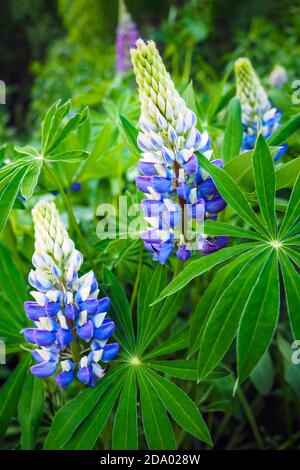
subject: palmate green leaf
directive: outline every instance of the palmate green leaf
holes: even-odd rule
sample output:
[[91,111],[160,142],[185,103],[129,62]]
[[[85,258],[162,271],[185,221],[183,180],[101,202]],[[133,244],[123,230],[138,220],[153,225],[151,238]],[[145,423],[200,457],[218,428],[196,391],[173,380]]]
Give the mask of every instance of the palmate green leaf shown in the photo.
[[14,174],[9,183],[2,191],[0,195],[0,233],[4,230],[8,218],[17,196],[19,192],[22,180],[24,176],[24,171],[22,167]]
[[[188,380],[197,381],[197,360],[190,360],[178,359],[180,360],[157,361],[153,360],[146,363],[147,366],[154,369],[165,373],[171,376],[184,380]],[[228,376],[230,374],[229,370],[222,366],[218,366],[207,378],[207,380],[211,380],[218,379]]]
[[165,408],[161,402],[160,398],[148,378],[143,369],[140,369],[138,375],[138,379],[140,391],[141,406],[143,426],[145,435],[149,449],[154,450],[176,450],[176,443],[174,434],[167,414]]
[[50,155],[45,157],[45,160],[49,162],[65,162],[69,163],[78,162],[86,159],[89,155],[89,153],[85,151],[81,150],[69,150],[71,151],[66,151],[61,153],[53,154]]
[[143,358],[148,359],[176,352],[183,349],[186,349],[188,345],[188,336],[189,326],[187,326],[182,330],[175,334],[154,348],[150,349],[150,351],[142,356]]
[[[248,193],[252,193],[254,190],[254,178],[253,173],[252,160],[253,150],[250,150],[239,155],[235,157],[228,162],[224,165],[224,169],[240,187],[244,192]],[[277,147],[271,147],[270,149],[273,159],[278,152],[279,148]],[[278,170],[278,168],[275,169]]]
[[278,321],[279,313],[279,288],[278,263],[277,254],[274,249],[272,253],[261,271],[259,281],[255,286],[250,295],[239,326],[237,341],[238,379],[240,384],[248,377],[263,355],[271,342]]
[[240,273],[236,276],[224,291],[215,305],[207,322],[204,330],[200,347],[198,361],[198,380],[205,378],[221,360],[230,346],[237,332],[240,320],[245,309],[248,299],[257,283],[259,282],[260,276],[267,259],[270,255],[270,250],[265,250],[259,254],[241,269]]
[[196,260],[189,263],[169,284],[161,293],[157,299],[152,304],[156,304],[166,297],[173,294],[185,286],[193,279],[211,269],[221,263],[241,253],[254,247],[255,243],[246,243],[234,246],[225,248],[208,256],[203,256]]
[[75,431],[71,438],[64,447],[65,450],[92,450],[103,429],[121,390],[124,382],[123,376],[118,376],[115,380],[104,393],[102,399],[98,402],[91,412]]
[[283,250],[285,254],[287,254],[290,259],[300,268],[300,250],[296,251],[293,249],[284,245],[284,249]]
[[[137,351],[140,352],[143,348],[143,341],[149,330],[153,324],[154,320],[155,320],[160,308],[160,304],[150,306],[152,300],[156,298],[160,292],[164,289],[167,283],[167,277],[166,268],[158,263],[154,270],[148,285],[146,289],[146,293],[144,301],[143,308],[138,311],[138,321],[137,344]],[[142,286],[142,289],[145,289],[145,286]]]
[[[42,148],[43,154],[46,147],[47,143],[49,139],[49,132],[51,127],[52,121],[53,118],[61,102],[60,98],[49,108],[42,122],[42,129],[41,136]],[[69,110],[70,108],[70,101],[65,102],[65,109],[67,106]]]
[[31,198],[31,197],[38,182],[42,166],[42,162],[43,161],[39,160],[28,166],[21,184],[21,194],[27,199]]
[[28,373],[28,370],[31,359],[31,355],[26,354],[16,368],[10,375],[6,382],[0,390],[0,439],[4,436],[12,418],[16,413],[19,400],[22,390],[24,382]]
[[284,282],[284,286],[290,322],[292,331],[295,339],[300,339],[300,317],[299,313],[300,299],[300,276],[293,265],[288,258],[280,250],[279,255],[281,270]]
[[141,150],[139,148],[137,144],[138,131],[124,116],[120,115],[120,129],[125,141],[127,144],[129,148],[137,158],[138,159],[140,159],[141,154]]
[[24,450],[29,450],[34,449],[38,433],[39,427],[44,411],[44,385],[42,380],[30,374],[28,374],[22,390],[22,392],[18,407],[18,418],[20,423],[21,435],[21,448]]
[[212,220],[206,220],[204,223],[204,233],[208,235],[216,236],[220,235],[221,236],[226,236],[243,238],[256,240],[259,241],[264,241],[264,238],[254,231],[249,230],[242,227],[236,226],[221,222]]
[[113,450],[134,450],[138,449],[138,434],[137,411],[137,392],[135,371],[131,370],[127,375],[122,392],[121,393],[118,406],[115,417],[112,438],[112,446]]
[[47,450],[55,450],[62,449],[68,442],[71,438],[73,434],[86,417],[88,417],[109,386],[124,373],[125,366],[123,365],[114,370],[104,377],[94,389],[87,389],[65,404],[58,412],[55,416],[45,441],[44,448]]
[[238,98],[233,97],[230,102],[228,108],[226,125],[223,144],[223,159],[224,163],[229,162],[233,157],[237,156],[240,152],[243,134],[243,128],[241,118],[241,107]]
[[292,194],[291,194],[287,210],[279,230],[279,239],[281,240],[287,237],[293,227],[298,220],[300,216],[300,172],[299,174],[293,188]]
[[155,339],[169,326],[180,310],[182,306],[186,293],[186,289],[182,289],[166,299],[163,303],[156,318],[153,322],[149,327],[149,329],[146,333],[145,339],[143,345],[142,352],[144,352]]
[[72,117],[68,118],[71,102],[69,100],[60,106],[60,99],[51,107],[47,113],[42,125],[42,153],[45,157],[53,153],[55,149],[57,149],[66,137],[73,131],[86,121],[88,117],[88,108],[84,108],[81,112],[75,113]]
[[131,311],[124,289],[112,272],[108,269],[104,267],[103,274],[103,282],[107,284],[102,286],[104,290],[111,300],[111,304],[113,311],[113,316],[116,327],[116,336],[121,345],[127,352],[132,353],[134,350],[135,341],[133,327]]
[[210,163],[204,155],[198,154],[199,161],[202,168],[210,174],[219,192],[236,213],[251,226],[264,236],[268,236],[268,232],[251,207],[245,195],[234,180],[222,169]]
[[3,295],[11,307],[7,312],[13,317],[11,321],[7,323],[8,326],[13,325],[16,329],[16,321],[21,327],[26,325],[27,321],[24,311],[24,302],[27,298],[27,292],[23,277],[21,276],[14,263],[11,254],[4,245],[0,242],[0,284]]
[[262,134],[261,133],[258,137],[253,154],[252,161],[253,159],[253,168],[256,192],[262,214],[268,228],[272,236],[275,237],[277,231],[275,211],[275,171],[273,158]]
[[259,246],[241,254],[227,265],[217,272],[212,281],[204,292],[195,310],[192,320],[189,339],[189,354],[191,355],[199,350],[206,325],[218,300],[228,286],[236,277],[240,273],[241,269],[245,266],[261,252],[262,248]]
[[258,391],[264,396],[269,395],[272,389],[274,382],[274,368],[272,362],[271,357],[268,351],[266,351],[259,361],[258,363],[252,372],[250,376],[251,380],[254,384]]
[[276,180],[276,190],[284,188],[288,188],[292,187],[296,179],[300,172],[300,156],[280,166],[276,167],[276,174],[275,172]]
[[300,113],[299,113],[278,129],[268,140],[268,144],[271,145],[279,145],[281,144],[300,128]]
[[186,394],[183,390],[168,380],[162,377],[154,372],[147,369],[146,374],[151,384],[156,391],[168,412],[179,425],[186,431],[205,443],[212,444],[210,434],[206,424],[195,404]]

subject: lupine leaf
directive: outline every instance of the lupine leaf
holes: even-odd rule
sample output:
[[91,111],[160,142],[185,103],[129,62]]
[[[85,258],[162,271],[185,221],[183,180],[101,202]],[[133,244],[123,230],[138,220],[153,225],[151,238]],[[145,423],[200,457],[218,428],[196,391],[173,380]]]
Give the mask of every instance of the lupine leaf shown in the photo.
[[187,348],[188,344],[188,326],[182,330],[169,338],[165,341],[154,348],[153,348],[146,354],[143,357],[148,359],[153,358],[171,353]]
[[[184,380],[188,380],[197,381],[197,360],[188,360],[180,359],[178,360],[158,361],[154,361],[147,362],[147,366],[165,373],[171,376]],[[231,373],[224,367],[220,366],[213,371],[207,378],[208,380],[219,379],[227,376]]]
[[219,251],[208,256],[203,256],[196,260],[189,263],[169,284],[161,293],[157,299],[152,303],[154,304],[161,301],[164,298],[173,294],[185,286],[193,279],[219,264],[236,255],[254,247],[256,245],[253,243],[244,243],[236,246],[225,248]]
[[272,389],[274,382],[274,369],[270,355],[268,351],[266,351],[252,372],[250,377],[255,386],[260,393],[264,396],[269,395]]
[[227,119],[224,137],[223,146],[223,159],[224,163],[226,163],[239,154],[241,146],[243,133],[243,128],[241,118],[241,107],[238,98],[233,97],[230,102],[228,106]]
[[141,155],[141,151],[138,146],[137,143],[138,131],[124,116],[120,115],[120,128],[123,136],[129,148],[138,159],[139,159]]
[[283,220],[279,231],[279,235],[280,239],[286,236],[297,221],[300,216],[300,172],[294,185],[292,193],[290,197],[289,204]]
[[180,310],[182,306],[186,292],[184,288],[166,299],[161,307],[156,319],[150,327],[145,338],[143,346],[143,352],[145,351],[155,338],[157,338],[168,326],[176,316]]
[[21,190],[21,194],[27,199],[31,198],[31,197],[38,182],[42,166],[42,161],[40,160],[34,163],[27,168],[26,172],[22,181]]
[[[59,99],[49,108],[42,122],[42,136],[41,134],[42,148],[43,153],[45,149],[49,138],[49,132],[52,120],[53,117],[58,108],[60,103],[61,103],[61,100]],[[70,106],[69,101],[68,104]]]
[[182,389],[178,387],[173,383],[148,369],[146,373],[149,380],[159,396],[162,402],[175,421],[186,431],[202,441],[211,444],[211,439],[209,431],[205,422],[195,404],[186,394]]
[[44,385],[42,380],[30,374],[28,374],[22,390],[22,394],[19,402],[18,411],[18,415],[21,431],[21,446],[23,450],[29,450],[34,449],[38,433],[39,427],[44,411]]
[[22,179],[24,176],[24,170],[21,168],[15,173],[6,188],[3,189],[0,198],[0,232],[2,232],[5,227],[12,208],[20,189]]
[[288,188],[292,187],[296,179],[300,172],[300,156],[278,167],[275,174],[276,178],[276,189],[278,190],[284,188]]
[[288,121],[288,122],[279,128],[268,140],[268,144],[271,145],[279,145],[281,144],[300,128],[300,113],[299,113]]
[[277,230],[275,214],[275,173],[274,162],[269,149],[262,134],[261,133],[258,137],[253,154],[252,161],[253,159],[253,167],[256,192],[262,214],[268,228],[272,236],[275,237]]
[[239,383],[241,383],[248,377],[267,349],[271,341],[278,321],[279,311],[279,288],[278,263],[276,249],[273,252],[267,261],[260,274],[259,282],[255,286],[249,297],[247,304],[240,323],[237,340],[238,376]]
[[300,318],[299,314],[300,298],[300,276],[293,265],[285,255],[284,256],[280,251],[279,255],[280,259],[280,264],[283,277],[288,310],[291,327],[295,340],[300,338]]
[[204,155],[198,154],[201,167],[210,174],[219,192],[236,213],[251,226],[263,235],[268,235],[268,232],[252,209],[245,195],[236,183],[226,171],[210,163]]
[[204,224],[204,233],[208,235],[216,236],[220,235],[221,236],[226,236],[243,238],[256,240],[263,241],[264,238],[254,231],[246,229],[242,227],[236,226],[221,222],[212,220],[206,220]]
[[133,352],[135,340],[134,336],[132,319],[130,307],[124,289],[112,272],[105,268],[103,271],[103,281],[109,286],[103,285],[104,290],[111,299],[111,305],[114,313],[113,314],[114,321],[116,325],[116,335],[121,345],[129,352]]
[[260,246],[241,254],[222,269],[218,271],[214,278],[207,288],[204,292],[196,308],[193,316],[190,330],[189,345],[189,354],[192,354],[199,350],[206,325],[212,313],[214,307],[227,287],[236,277],[244,266],[257,256],[262,250],[261,246]]
[[0,439],[4,436],[12,418],[16,414],[17,410],[18,403],[22,390],[25,379],[28,373],[28,369],[31,358],[30,354],[26,354],[16,368],[10,375],[6,382],[0,390]]
[[269,250],[260,254],[246,265],[225,290],[214,307],[203,333],[199,354],[198,363],[198,380],[202,379],[208,375],[221,360],[231,344],[236,334],[239,324],[241,318],[249,297],[256,283],[259,282],[260,275],[267,258],[270,254]]
[[[137,346],[139,353],[143,348],[143,340],[152,326],[160,309],[161,305],[159,304],[150,307],[151,301],[157,297],[167,284],[166,272],[166,268],[158,264],[155,268],[153,272],[152,276],[146,289],[146,295],[144,301],[143,309],[140,311],[138,311],[138,323]],[[145,285],[141,287],[145,290]]]
[[10,312],[22,327],[27,324],[24,309],[24,302],[27,298],[27,293],[24,281],[13,261],[10,253],[4,245],[0,242],[0,283],[3,295],[14,310],[14,312]]
[[71,438],[64,447],[65,450],[92,450],[95,444],[102,431],[116,401],[123,385],[123,377],[119,376],[108,388],[104,393],[102,400],[98,401],[96,405],[91,412],[75,431]]
[[286,245],[284,245],[284,251],[295,264],[300,268],[300,252],[293,249],[289,247],[286,247]]
[[84,160],[88,157],[89,153],[85,151],[81,150],[71,150],[64,152],[50,155],[45,157],[45,160],[51,162],[67,162],[69,163],[76,162]]
[[45,450],[57,450],[63,448],[71,438],[75,431],[83,421],[91,412],[107,389],[124,371],[124,367],[120,366],[103,378],[95,388],[91,389],[87,389],[65,404],[57,413],[54,418],[44,445]]
[[137,398],[136,379],[134,371],[132,369],[128,374],[122,391],[120,397],[118,407],[115,416],[112,439],[112,448],[115,450],[134,450],[138,449],[138,434],[137,411]]
[[138,379],[140,391],[143,426],[145,435],[149,449],[156,450],[172,450],[176,449],[176,443],[173,431],[167,414],[156,391],[153,388],[146,375],[143,370],[139,370]]

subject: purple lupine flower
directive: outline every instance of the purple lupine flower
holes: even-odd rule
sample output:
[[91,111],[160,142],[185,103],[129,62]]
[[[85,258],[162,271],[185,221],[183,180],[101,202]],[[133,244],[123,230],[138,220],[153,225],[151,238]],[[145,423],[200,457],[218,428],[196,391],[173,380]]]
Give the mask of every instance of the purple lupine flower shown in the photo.
[[116,49],[116,66],[117,72],[121,75],[131,70],[130,48],[134,46],[139,36],[137,28],[126,8],[125,4],[123,0],[119,0],[119,23],[117,28]]
[[[108,297],[98,299],[99,290],[97,281],[92,271],[80,277],[78,273],[83,260],[81,253],[75,249],[73,241],[69,237],[53,202],[40,201],[32,211],[35,228],[35,250],[32,260],[35,269],[29,273],[29,282],[37,290],[30,292],[35,301],[29,301],[24,304],[26,315],[33,323],[33,328],[24,328],[23,333],[27,341],[39,347],[31,352],[37,364],[31,367],[31,373],[36,376],[42,378],[51,376],[57,372],[56,382],[59,387],[67,387],[73,380],[75,376],[88,386],[94,386],[106,371],[97,362],[108,362],[117,355],[119,348],[117,343],[106,344],[114,332],[114,322],[105,316],[111,302]],[[89,361],[88,365],[92,367],[89,380],[80,372],[88,349],[91,353],[97,351]]]
[[[154,42],[150,40],[147,44],[139,38],[135,48],[131,51],[135,74],[139,90],[141,105],[140,130],[137,141],[143,155],[139,163],[141,175],[136,178],[136,187],[145,194],[146,198],[141,204],[147,221],[150,225],[149,229],[141,234],[146,249],[152,253],[154,260],[164,264],[175,249],[178,258],[185,262],[194,250],[202,251],[202,245],[197,242],[197,234],[205,218],[223,210],[226,204],[219,194],[212,180],[199,167],[196,152],[202,152],[209,160],[211,157],[210,138],[206,130],[201,134],[196,127],[196,115],[187,107],[185,102],[178,93],[170,76],[167,72]],[[222,166],[222,160],[213,160],[214,165]]]

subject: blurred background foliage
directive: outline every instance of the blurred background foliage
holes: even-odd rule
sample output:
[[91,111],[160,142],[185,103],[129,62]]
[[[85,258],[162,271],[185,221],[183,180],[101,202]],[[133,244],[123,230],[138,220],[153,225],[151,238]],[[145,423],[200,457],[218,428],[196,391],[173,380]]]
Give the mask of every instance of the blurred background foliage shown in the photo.
[[[115,86],[115,52],[114,48],[116,27],[118,20],[118,0],[52,0],[45,2],[40,0],[3,2],[0,21],[1,33],[0,53],[2,65],[2,78],[8,86],[8,112],[1,108],[1,124],[8,122],[10,129],[20,136],[24,136],[36,123],[36,117],[58,98],[67,99],[72,97],[76,105],[99,106]],[[126,4],[142,36],[154,38],[162,49],[172,75],[180,84],[186,84],[193,77],[195,89],[212,93],[215,84],[236,57],[246,55],[252,60],[259,74],[263,77],[269,75],[274,65],[279,63],[289,70],[289,80],[295,79],[300,65],[299,43],[300,29],[300,7],[297,1],[279,0],[274,1],[204,0],[178,1],[164,0],[127,0]]]

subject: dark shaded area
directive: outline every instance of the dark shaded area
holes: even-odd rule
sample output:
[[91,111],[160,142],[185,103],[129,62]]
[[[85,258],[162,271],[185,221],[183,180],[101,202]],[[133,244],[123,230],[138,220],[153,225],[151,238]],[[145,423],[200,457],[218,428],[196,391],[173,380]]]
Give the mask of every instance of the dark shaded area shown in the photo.
[[20,132],[24,132],[24,116],[28,108],[30,97],[30,93],[33,77],[30,72],[30,65],[33,60],[42,60],[51,41],[63,34],[60,19],[57,12],[57,0],[47,0],[47,2],[40,0],[13,0],[7,1],[1,0],[1,7],[0,26],[1,36],[0,45],[1,79],[6,83],[7,89],[7,103],[9,114],[9,124],[17,127]]

